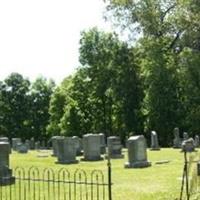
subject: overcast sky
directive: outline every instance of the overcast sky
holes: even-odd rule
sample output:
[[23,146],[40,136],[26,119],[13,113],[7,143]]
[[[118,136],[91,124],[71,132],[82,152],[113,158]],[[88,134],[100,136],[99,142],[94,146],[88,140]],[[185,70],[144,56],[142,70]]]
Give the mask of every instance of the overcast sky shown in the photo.
[[66,76],[74,72],[75,68],[79,66],[78,59],[78,52],[80,35],[80,31],[95,26],[107,31],[112,30],[109,24],[104,22],[102,13],[104,8],[103,0],[74,0],[70,1],[66,0],[2,0],[0,3],[0,80],[2,80],[12,72],[18,72],[32,80],[41,75],[48,78],[53,78],[58,83]]

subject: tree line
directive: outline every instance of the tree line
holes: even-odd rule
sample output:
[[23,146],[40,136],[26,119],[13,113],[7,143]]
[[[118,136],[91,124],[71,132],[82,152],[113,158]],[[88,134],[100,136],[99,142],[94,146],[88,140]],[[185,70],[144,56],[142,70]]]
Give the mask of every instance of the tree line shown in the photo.
[[[98,133],[102,132],[107,135],[119,135],[124,142],[129,135],[144,134],[148,137],[151,129],[157,131],[162,146],[168,146],[172,144],[174,127],[180,127],[180,130],[188,131],[192,135],[199,133],[200,115],[200,22],[200,1],[187,0],[105,0],[107,7],[106,17],[119,29],[129,35],[129,40],[124,41],[115,33],[107,33],[94,28],[82,32],[80,41],[79,60],[81,64],[73,75],[66,77],[60,85],[55,88],[53,83],[48,83],[43,79],[36,83],[31,84],[22,78],[11,81],[10,77],[0,84],[0,112],[1,133],[14,136],[19,134],[40,137],[49,137],[53,135],[81,136],[86,133]],[[19,87],[18,80],[22,80]]]

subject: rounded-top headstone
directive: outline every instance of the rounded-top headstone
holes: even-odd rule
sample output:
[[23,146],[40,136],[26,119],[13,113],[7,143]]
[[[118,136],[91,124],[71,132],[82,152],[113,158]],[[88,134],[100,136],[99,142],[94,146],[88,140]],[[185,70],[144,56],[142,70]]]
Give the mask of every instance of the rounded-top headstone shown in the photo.
[[101,153],[101,138],[99,134],[87,134],[83,136],[83,146],[84,154],[83,152],[84,158],[81,160],[88,161],[95,161],[102,160]]
[[122,154],[122,146],[121,141],[119,136],[111,136],[107,138],[108,153],[111,159],[112,158],[122,158],[125,156],[123,155]]
[[129,162],[125,163],[125,168],[140,168],[147,167],[151,166],[151,164],[148,160],[147,162],[147,149],[146,140],[144,136],[143,135],[139,135],[137,136],[133,136],[128,139],[128,144],[127,142],[128,148],[128,161]]
[[173,129],[175,130],[173,131],[174,135],[173,144],[173,148],[181,148],[182,141],[180,137],[179,130],[179,128],[177,127]]
[[160,150],[160,148],[158,142],[158,137],[156,132],[155,131],[151,131],[151,150]]

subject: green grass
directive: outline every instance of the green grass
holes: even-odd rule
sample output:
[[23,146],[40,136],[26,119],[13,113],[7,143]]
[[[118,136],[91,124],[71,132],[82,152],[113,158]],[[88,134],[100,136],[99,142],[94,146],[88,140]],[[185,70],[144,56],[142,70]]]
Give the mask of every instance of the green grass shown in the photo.
[[[127,156],[123,159],[112,160],[112,178],[113,186],[112,188],[113,200],[169,200],[178,199],[180,191],[181,185],[181,181],[183,166],[183,153],[180,153],[180,149],[163,148],[159,151],[148,151],[148,160],[152,162],[152,166],[147,168],[137,169],[125,169],[124,164],[127,160]],[[55,170],[64,167],[70,171],[75,171],[75,169],[83,169],[90,172],[95,169],[103,170],[105,174],[107,171],[107,165],[106,160],[102,161],[92,162],[82,162],[82,161],[78,164],[69,165],[65,165],[55,164],[56,158],[50,156],[43,158],[38,158],[37,156],[39,153],[35,151],[31,151],[27,154],[23,154],[13,153],[10,158],[10,162],[11,168],[20,167],[28,168],[32,166],[35,166],[42,169],[47,168],[51,168]],[[163,160],[168,160],[171,162],[164,164],[155,164],[156,161],[160,161]],[[126,149],[123,154],[127,155]]]

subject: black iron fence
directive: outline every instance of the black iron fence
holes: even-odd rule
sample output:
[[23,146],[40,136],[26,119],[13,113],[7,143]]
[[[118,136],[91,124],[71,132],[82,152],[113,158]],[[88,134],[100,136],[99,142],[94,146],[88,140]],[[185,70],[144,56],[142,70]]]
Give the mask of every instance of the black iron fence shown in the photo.
[[181,191],[180,196],[180,200],[196,200],[200,199],[200,162],[200,156],[199,152],[188,153],[184,152],[184,164],[182,180]]
[[65,168],[59,169],[58,171],[48,168],[42,170],[36,167],[32,167],[28,169],[18,167],[12,171],[15,178],[15,183],[11,184],[7,181],[7,185],[0,184],[0,200],[111,200],[111,178],[109,173],[98,170],[94,170],[89,173],[83,170],[77,170],[73,172],[69,171]]

